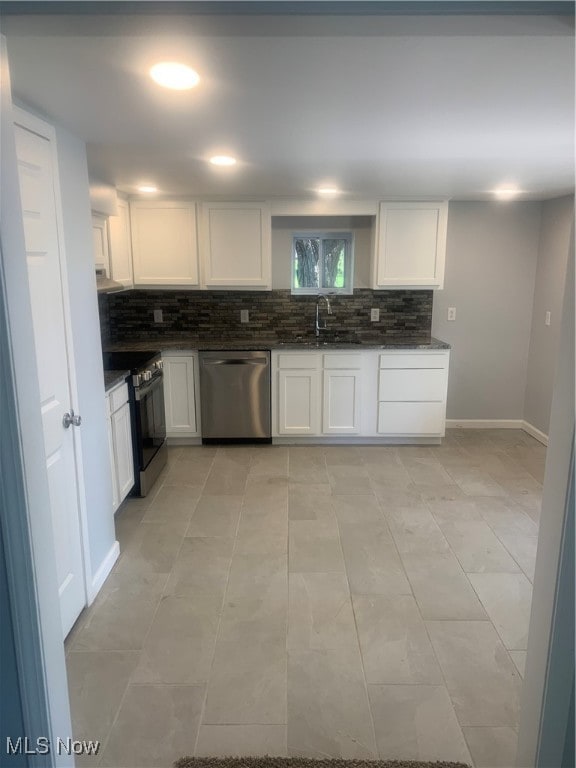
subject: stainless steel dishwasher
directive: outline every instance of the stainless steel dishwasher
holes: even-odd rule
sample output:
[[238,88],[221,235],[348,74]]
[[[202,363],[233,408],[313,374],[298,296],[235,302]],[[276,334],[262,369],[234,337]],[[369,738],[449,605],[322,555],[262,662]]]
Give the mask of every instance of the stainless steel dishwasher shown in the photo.
[[199,353],[200,369],[202,436],[202,443],[219,442],[271,442],[271,416],[270,397],[271,383],[269,351],[245,351],[201,352]]

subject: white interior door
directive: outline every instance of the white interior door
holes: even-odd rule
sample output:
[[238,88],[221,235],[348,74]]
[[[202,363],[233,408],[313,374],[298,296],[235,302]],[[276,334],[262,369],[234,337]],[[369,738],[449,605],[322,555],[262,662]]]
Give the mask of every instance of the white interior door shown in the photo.
[[86,603],[74,441],[74,427],[64,428],[63,415],[71,409],[68,355],[61,258],[58,235],[52,147],[50,140],[16,124],[15,130],[28,271],[40,391],[44,441],[50,498],[46,501],[50,504],[53,528],[63,634],[67,634]]

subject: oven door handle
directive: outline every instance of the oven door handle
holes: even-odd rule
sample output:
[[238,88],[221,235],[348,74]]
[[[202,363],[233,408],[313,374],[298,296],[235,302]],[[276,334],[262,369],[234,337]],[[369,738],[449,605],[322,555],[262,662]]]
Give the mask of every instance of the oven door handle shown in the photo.
[[163,375],[156,375],[151,381],[141,385],[137,388],[135,388],[135,401],[141,401],[145,397],[151,393],[155,389],[163,385]]

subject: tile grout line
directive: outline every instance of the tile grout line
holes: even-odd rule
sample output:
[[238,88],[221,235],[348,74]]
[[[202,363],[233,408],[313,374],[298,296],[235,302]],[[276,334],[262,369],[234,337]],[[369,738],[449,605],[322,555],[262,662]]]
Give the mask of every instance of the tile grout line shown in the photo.
[[[244,483],[244,489],[234,536],[234,540],[226,579],[226,583],[222,598],[219,616],[217,624],[209,670],[206,679],[205,688],[196,737],[194,745],[194,757],[196,755],[198,748],[200,732],[203,725],[205,725],[204,720],[206,710],[209,687],[215,661],[217,647],[229,585],[231,571],[238,540],[238,536],[244,505],[246,489],[246,482]],[[219,451],[219,448],[214,455],[213,463]],[[249,465],[249,468],[252,462],[251,456]],[[209,725],[219,725],[217,724],[206,724]],[[248,477],[249,469],[247,473]]]
[[[485,607],[475,589],[473,584],[469,578],[460,561],[447,538],[446,540],[451,552],[455,558],[467,582],[471,587],[478,599],[486,615],[486,619],[482,619],[474,620],[484,623],[489,623],[493,628],[515,669],[517,670],[508,650],[504,644],[491,618],[488,614]],[[466,745],[471,757],[472,765],[475,766],[475,762],[471,754],[470,748],[463,729],[469,727],[461,723],[454,705],[454,702],[447,683],[444,671],[432,642],[426,620],[422,618],[429,641],[444,679],[446,688],[451,702],[454,713]],[[433,517],[434,517],[428,501],[423,500]],[[481,727],[503,727],[500,725],[496,726],[478,726]],[[459,621],[452,619],[446,619],[445,621]],[[457,480],[456,484],[460,487]],[[490,530],[493,529],[489,526]],[[418,609],[420,613],[419,605]]]
[[[354,604],[344,552],[340,524],[338,517],[333,509],[338,530],[338,537],[344,565],[344,573],[348,587],[348,591],[356,635],[356,639],[360,658],[364,687],[374,742],[375,754],[382,760],[376,736],[376,731],[372,706],[366,674],[364,658],[360,636]],[[369,483],[372,490],[372,495],[375,500],[381,513],[380,504],[369,476]],[[364,460],[362,456],[362,466],[364,466]]]
[[[102,750],[102,756],[97,764],[100,766],[107,747],[113,730],[131,685],[135,685],[131,682],[138,666],[138,662],[129,677],[125,688],[109,730]],[[165,593],[166,588],[169,581],[171,571],[166,574],[166,578],[152,618],[148,627],[148,629],[144,635],[141,648],[136,650],[141,658],[146,640],[149,635]],[[169,470],[164,479],[158,488],[149,505],[147,505],[146,512],[150,508],[162,489],[166,484],[166,478],[169,473]],[[174,563],[177,559],[183,545],[184,534],[173,563],[172,568],[173,570]],[[179,461],[182,450],[181,448],[175,463]],[[150,685],[150,683],[144,683],[141,685]],[[197,499],[195,504],[194,511],[197,504]],[[144,524],[141,520],[140,525]]]
[[[411,590],[412,596],[427,638],[438,668],[444,682],[444,687],[451,705],[454,716],[469,754],[472,766],[476,766],[469,749],[457,714],[452,696],[449,688],[444,670],[439,660],[437,652],[431,639],[429,631],[417,600],[411,583],[405,568],[404,563],[395,541],[392,533],[391,533],[402,567]],[[426,499],[422,495],[422,500],[428,511],[433,516]],[[377,496],[378,503],[385,516],[385,509]],[[449,542],[447,541],[448,548],[452,551]],[[461,568],[459,561],[458,564]]]

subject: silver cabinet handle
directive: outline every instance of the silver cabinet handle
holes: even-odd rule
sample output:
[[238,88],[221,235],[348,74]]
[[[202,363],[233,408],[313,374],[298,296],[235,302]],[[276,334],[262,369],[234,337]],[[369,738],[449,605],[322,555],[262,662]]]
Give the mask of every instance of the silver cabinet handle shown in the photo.
[[78,427],[81,425],[82,419],[80,415],[76,415],[72,409],[70,411],[65,413],[62,420],[64,428],[68,429],[72,425]]

